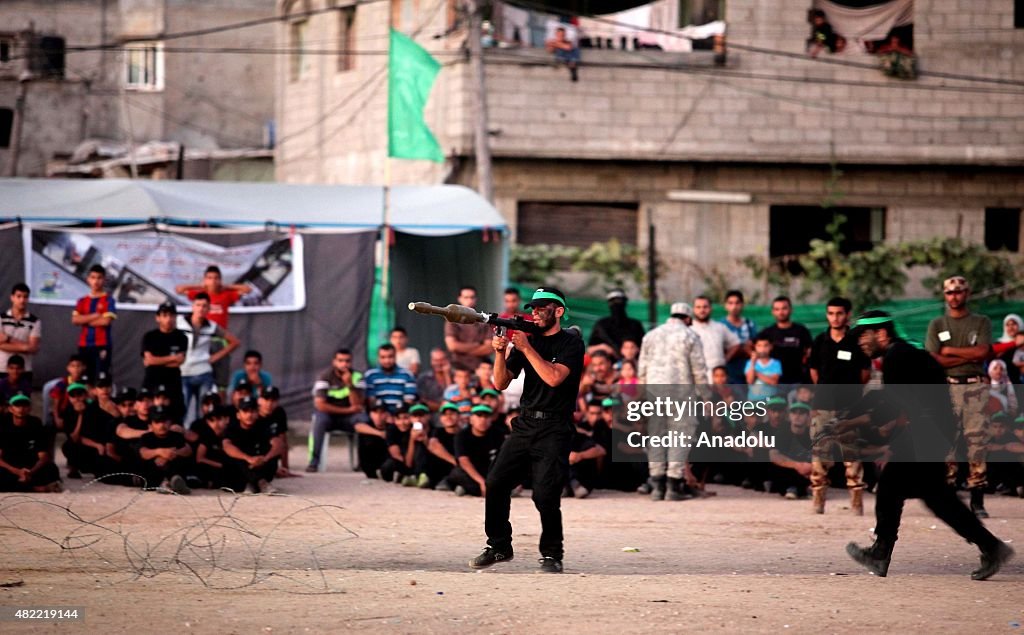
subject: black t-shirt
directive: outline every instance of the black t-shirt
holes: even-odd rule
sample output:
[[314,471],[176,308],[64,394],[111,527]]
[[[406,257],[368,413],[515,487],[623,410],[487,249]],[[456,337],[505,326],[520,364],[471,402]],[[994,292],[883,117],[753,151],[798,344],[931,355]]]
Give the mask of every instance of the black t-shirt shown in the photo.
[[267,454],[271,448],[271,436],[267,428],[258,421],[247,429],[242,426],[240,422],[232,421],[229,425],[225,437],[242,452],[250,456],[261,456]]
[[597,444],[594,436],[582,433],[577,429],[574,433],[570,445],[570,450],[574,452],[581,452],[589,450],[595,447]]
[[385,432],[385,439],[388,446],[397,445],[404,456],[404,454],[408,448],[408,444],[411,431],[411,427],[407,430],[403,432],[395,424],[389,424]]
[[782,454],[794,461],[803,462],[811,462],[812,458],[810,433],[809,435],[809,429],[800,434],[793,433],[789,424],[782,424],[776,433],[775,438],[775,449]]
[[816,409],[835,410],[846,408],[857,400],[863,392],[861,381],[861,371],[870,369],[870,360],[861,350],[856,339],[847,332],[841,341],[835,342],[830,334],[830,330],[826,330],[814,339],[808,364],[809,368],[817,370],[819,386],[816,390],[812,406]]
[[[111,434],[110,415],[94,404],[89,404],[82,414],[82,425],[80,431],[81,437],[100,443],[105,443],[111,440]],[[78,414],[70,405],[62,414],[68,434],[77,426]]]
[[198,436],[197,445],[201,445],[206,447],[205,458],[213,461],[222,462],[227,458],[223,450],[223,437],[217,435],[204,420],[200,425],[195,425],[192,429]]
[[570,332],[563,330],[549,336],[532,336],[530,342],[543,360],[564,365],[569,368],[569,374],[561,384],[553,388],[544,383],[521,351],[513,350],[506,361],[507,367],[513,377],[519,376],[520,371],[525,370],[524,388],[520,403],[523,409],[560,413],[570,416],[574,410],[583,368],[583,358],[585,349],[582,339]]
[[475,468],[482,476],[486,475],[504,440],[504,435],[493,426],[482,436],[474,436],[472,426],[467,426],[455,435],[455,454],[457,458],[467,457]]
[[[115,433],[111,438],[117,445],[121,451],[132,450],[137,450],[140,446],[141,438],[126,439],[116,435],[116,426],[114,426]],[[132,430],[145,431],[149,431],[149,421],[140,419],[134,415],[121,421],[126,426]]]
[[[148,352],[152,355],[159,357],[188,352],[188,340],[184,332],[176,329],[168,333],[156,329],[146,332],[142,341],[142,353]],[[181,373],[179,368],[172,368],[165,366],[146,366],[144,377],[144,387],[152,388],[161,384],[168,386],[180,386],[181,380]]]
[[432,438],[437,439],[448,452],[454,456],[455,454],[455,439],[458,433],[449,433],[443,428],[438,428],[433,431]]
[[260,417],[257,423],[266,427],[271,437],[277,436],[288,431],[288,422],[286,412],[282,407],[278,406],[266,417]]
[[0,417],[0,451],[3,461],[13,466],[21,468],[32,468],[38,461],[38,453],[50,451],[47,432],[38,418],[31,416],[20,426],[14,425],[12,416]]
[[779,360],[782,366],[782,374],[779,380],[779,384],[794,384],[804,381],[803,355],[804,349],[812,347],[812,339],[810,333],[806,327],[798,323],[792,323],[790,327],[782,328],[776,325],[765,328],[759,335],[767,337],[773,344],[771,357]]
[[639,345],[642,341],[645,331],[640,321],[628,317],[620,318],[613,316],[608,316],[598,320],[595,324],[588,341],[590,345],[605,344],[611,346],[617,355],[624,340],[631,339]]
[[149,432],[142,436],[140,440],[140,448],[151,449],[162,449],[169,448],[176,449],[184,447],[186,443],[184,435],[175,431],[169,431],[163,437],[157,436],[154,432]]

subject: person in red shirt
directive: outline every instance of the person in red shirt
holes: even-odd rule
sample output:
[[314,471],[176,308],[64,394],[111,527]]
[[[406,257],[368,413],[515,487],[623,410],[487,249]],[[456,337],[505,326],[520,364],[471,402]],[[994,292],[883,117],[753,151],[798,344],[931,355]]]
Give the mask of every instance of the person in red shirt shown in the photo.
[[[177,285],[176,293],[187,296],[192,302],[200,292],[204,292],[210,297],[210,304],[207,318],[227,331],[229,316],[229,307],[233,305],[252,290],[252,286],[245,284],[224,285],[221,271],[217,265],[210,265],[205,270],[202,285]],[[220,359],[217,363],[213,364],[214,382],[220,392],[224,392],[228,384],[231,365],[229,354]],[[227,344],[222,340],[215,340],[211,346],[211,354],[216,352]]]
[[71,320],[73,325],[81,327],[78,343],[79,353],[85,360],[89,375],[95,377],[99,372],[109,373],[112,353],[111,325],[117,316],[115,299],[105,292],[106,272],[102,265],[93,265],[89,270],[87,281],[90,288],[89,294],[79,299],[73,312]]

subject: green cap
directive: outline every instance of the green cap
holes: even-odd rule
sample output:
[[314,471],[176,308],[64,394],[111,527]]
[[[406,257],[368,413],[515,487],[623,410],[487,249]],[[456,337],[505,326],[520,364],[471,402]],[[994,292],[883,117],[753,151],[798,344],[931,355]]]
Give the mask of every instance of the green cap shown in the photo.
[[620,400],[610,397],[605,397],[601,402],[601,406],[604,408],[612,408],[617,406],[621,404]]
[[489,407],[483,404],[479,404],[471,408],[471,414],[482,415],[487,416],[493,414],[493,410]]
[[992,422],[997,421],[1010,422],[1010,417],[1006,412],[1002,411],[998,411],[991,416]]
[[31,400],[29,396],[23,393],[18,393],[10,397],[8,404],[13,405],[24,402],[31,403]]
[[479,393],[479,397],[491,396],[496,397],[500,397],[500,393],[493,389],[485,389]]
[[67,386],[66,392],[69,393],[73,391],[78,390],[87,391],[88,387],[82,383],[74,382]]
[[765,407],[771,408],[777,406],[786,407],[787,403],[786,399],[780,396],[772,396],[765,401]]
[[420,404],[415,404],[408,409],[409,414],[419,414],[424,413],[429,414],[430,410],[426,405]]
[[794,402],[789,406],[789,410],[798,410],[811,411],[811,406],[803,402]]
[[567,315],[568,311],[564,294],[559,290],[553,287],[540,287],[532,294],[531,302],[526,304],[525,308],[530,311],[533,307],[535,302],[541,301],[543,306],[550,302],[555,302],[562,306],[565,310],[564,314]]
[[451,411],[458,412],[459,408],[454,404],[450,402],[444,402],[440,407],[439,411],[442,413],[447,411]]
[[1014,419],[1014,423],[1017,424],[1024,424],[1024,414],[1022,414]]

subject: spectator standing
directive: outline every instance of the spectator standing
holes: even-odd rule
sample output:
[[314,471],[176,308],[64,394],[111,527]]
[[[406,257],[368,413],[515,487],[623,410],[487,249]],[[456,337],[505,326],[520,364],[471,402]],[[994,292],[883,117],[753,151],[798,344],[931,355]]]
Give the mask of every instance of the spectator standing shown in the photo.
[[[208,319],[227,331],[229,327],[229,308],[252,290],[251,286],[244,284],[224,285],[220,268],[216,265],[210,265],[205,270],[202,285],[180,285],[176,288],[176,292],[186,296],[190,301],[194,300],[199,293],[206,293],[209,299]],[[225,388],[228,384],[228,375],[230,371],[230,355],[226,355],[213,364],[214,381],[216,386]],[[228,345],[228,341],[218,338],[213,340],[211,352],[215,354],[223,347]]]
[[23,361],[23,371],[31,385],[33,369],[32,365],[33,357],[40,349],[42,333],[42,321],[27,310],[31,290],[26,284],[19,282],[13,286],[10,297],[11,307],[0,318],[0,376],[4,375],[11,355],[19,355]]
[[143,387],[154,391],[161,385],[177,397],[172,397],[177,408],[174,414],[184,414],[181,373],[181,367],[185,360],[189,342],[185,334],[176,327],[177,309],[173,303],[167,302],[158,307],[156,316],[157,328],[145,333],[142,343],[143,363],[145,367]]
[[112,324],[117,316],[115,299],[105,291],[106,271],[102,265],[94,265],[89,269],[87,280],[90,290],[89,294],[79,299],[72,314],[72,324],[81,327],[78,343],[79,353],[85,361],[88,375],[94,376],[99,372],[109,372],[112,355]]
[[726,315],[722,322],[739,340],[740,346],[728,360],[726,366],[729,384],[746,384],[744,369],[746,362],[753,351],[753,339],[758,332],[754,321],[742,315],[745,304],[743,293],[738,290],[729,290],[726,295],[725,303]]
[[[466,367],[473,372],[483,359],[488,358],[492,352],[489,342],[492,328],[484,323],[462,324],[446,322],[444,328],[445,344],[452,357],[452,363]],[[471,286],[464,286],[459,289],[458,304],[475,310],[477,302],[477,290]]]
[[706,296],[699,296],[694,299],[692,308],[693,312],[691,328],[701,339],[705,359],[705,363],[709,373],[709,384],[711,380],[710,373],[714,368],[725,365],[727,359],[731,358],[739,350],[740,344],[739,338],[732,331],[720,322],[711,320],[712,306],[710,299]]
[[638,320],[628,317],[626,309],[628,299],[623,289],[617,288],[606,294],[610,315],[600,319],[594,326],[589,339],[587,352],[591,354],[598,350],[603,350],[613,358],[618,355],[624,340],[630,339],[636,342],[641,342],[645,333],[643,326]]
[[803,324],[792,322],[792,302],[787,296],[777,296],[772,303],[772,314],[776,321],[775,324],[763,330],[760,335],[767,336],[772,344],[772,356],[782,364],[782,374],[779,381],[780,394],[787,394],[794,384],[805,383],[805,363],[810,353],[812,338],[807,328]]
[[406,329],[400,326],[396,326],[392,330],[389,337],[390,343],[396,348],[396,361],[398,366],[406,369],[415,376],[419,374],[421,363],[420,352],[415,348],[408,346],[408,335]]
[[[939,363],[945,371],[955,414],[958,419],[958,431],[966,443],[968,470],[967,485],[971,493],[971,510],[980,518],[988,518],[988,513],[984,507],[984,490],[987,485],[986,454],[990,436],[985,408],[989,397],[989,387],[984,376],[984,360],[989,356],[991,345],[991,324],[988,317],[970,312],[968,305],[970,286],[963,276],[953,276],[943,281],[943,291],[947,308],[944,315],[931,321],[928,327],[925,344],[926,349]],[[952,456],[947,467],[950,480],[955,480],[957,466]]]
[[[210,307],[210,298],[204,291],[196,294],[192,304],[192,313],[187,317],[183,315],[177,317],[176,326],[188,338],[188,346],[185,360],[180,369],[182,379],[185,422],[199,417],[199,402],[203,395],[211,391],[215,384],[213,365],[225,358],[240,344],[239,340],[230,332],[208,318]],[[213,344],[217,340],[227,341],[225,345],[216,352],[212,352]]]

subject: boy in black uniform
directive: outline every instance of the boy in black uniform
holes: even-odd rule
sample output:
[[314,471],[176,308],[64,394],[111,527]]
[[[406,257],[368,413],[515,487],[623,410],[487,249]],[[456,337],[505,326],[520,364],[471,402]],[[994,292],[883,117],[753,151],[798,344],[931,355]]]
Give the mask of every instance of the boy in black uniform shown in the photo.
[[470,425],[458,432],[455,437],[455,453],[457,464],[448,477],[449,483],[454,486],[455,493],[459,496],[469,495],[480,496],[486,493],[486,479],[502,444],[504,437],[497,428],[492,428],[492,418],[493,412],[490,407],[481,404],[471,407]]
[[69,478],[81,478],[81,471],[100,478],[113,471],[110,460],[107,455],[107,443],[110,432],[109,415],[95,404],[88,401],[87,389],[85,385],[75,383],[68,386],[69,406],[61,415],[68,430],[68,437],[62,447],[62,451],[67,460]]
[[182,433],[171,429],[172,414],[170,407],[154,406],[149,414],[150,431],[139,438],[140,475],[147,480],[147,487],[153,487],[160,482],[158,491],[162,493],[173,492],[180,495],[187,495],[192,493],[183,476],[191,471],[192,450]]
[[158,386],[163,385],[174,406],[173,419],[179,422],[184,413],[184,409],[180,366],[184,363],[186,353],[188,349],[188,339],[184,333],[176,328],[177,308],[173,303],[165,302],[158,307],[156,316],[157,328],[145,333],[142,342],[142,353],[145,370],[143,386],[152,390]]
[[1013,549],[994,536],[959,498],[946,480],[945,458],[954,439],[956,424],[949,397],[944,370],[930,354],[914,347],[898,336],[891,315],[881,311],[868,311],[859,318],[855,332],[862,350],[870,357],[882,357],[884,390],[880,400],[882,405],[869,414],[840,423],[836,428],[839,433],[862,429],[870,442],[888,445],[889,455],[877,484],[875,542],[868,549],[849,542],[846,551],[852,558],[880,577],[886,576],[897,535],[905,499],[920,498],[933,513],[981,551],[981,566],[970,574],[973,580],[984,580],[995,574],[1014,554]]
[[238,468],[237,462],[229,458],[223,450],[223,443],[231,418],[229,409],[219,405],[207,412],[200,424],[191,428],[198,436],[196,455],[196,471],[203,487],[212,488],[227,488],[236,492],[244,491],[246,484],[244,476]]
[[360,468],[368,478],[373,479],[378,478],[378,472],[389,458],[388,445],[386,439],[387,431],[391,424],[391,415],[385,404],[378,402],[371,407],[369,413],[370,423],[359,422],[355,423],[354,428],[357,433],[358,451],[358,459]]
[[232,458],[244,475],[244,480],[254,493],[272,494],[279,491],[270,484],[276,474],[282,447],[279,439],[272,436],[267,427],[258,424],[258,407],[257,400],[247,395],[238,401],[237,421],[231,423],[223,441],[223,448],[228,457]]
[[509,337],[496,336],[491,340],[495,354],[494,374],[496,387],[503,391],[521,371],[525,371],[525,381],[520,405],[521,411],[486,480],[485,528],[489,546],[468,564],[473,568],[482,568],[513,559],[512,528],[509,520],[511,491],[524,479],[524,472],[530,472],[533,489],[532,498],[540,514],[542,529],[539,545],[542,571],[556,573],[562,572],[563,536],[560,506],[562,489],[566,476],[570,441],[574,430],[572,416],[583,370],[584,345],[581,338],[561,329],[560,321],[566,311],[565,294],[554,288],[537,288],[526,308],[531,310],[533,319],[543,334],[529,338],[520,330],[510,335],[514,348],[505,358]]
[[9,415],[0,418],[0,491],[62,492],[59,471],[49,452],[51,438],[39,419],[30,415],[31,399],[26,393],[16,393],[8,401]]
[[416,454],[416,444],[412,439],[412,420],[407,408],[403,404],[394,415],[394,421],[386,431],[386,441],[388,449],[389,457],[380,468],[381,478],[386,481],[401,482],[414,474]]
[[115,427],[112,439],[116,455],[120,460],[124,472],[139,474],[141,467],[139,454],[140,440],[143,435],[149,432],[150,427],[150,412],[152,408],[152,396],[149,390],[144,387],[137,392],[134,404],[134,414],[126,417],[119,423]]
[[258,402],[259,425],[265,425],[272,439],[276,439],[281,448],[279,466],[275,475],[282,478],[300,476],[290,471],[288,459],[288,419],[285,409],[279,405],[280,395],[279,389],[275,386],[270,385],[262,388],[259,395]]
[[455,439],[460,430],[459,408],[451,402],[444,402],[439,409],[440,428],[434,430],[427,444],[427,449],[429,453],[426,469],[436,491],[452,491],[454,487],[449,480],[449,476],[457,464],[456,458]]

